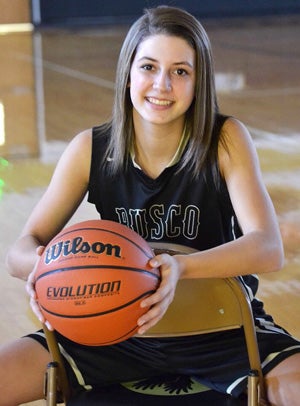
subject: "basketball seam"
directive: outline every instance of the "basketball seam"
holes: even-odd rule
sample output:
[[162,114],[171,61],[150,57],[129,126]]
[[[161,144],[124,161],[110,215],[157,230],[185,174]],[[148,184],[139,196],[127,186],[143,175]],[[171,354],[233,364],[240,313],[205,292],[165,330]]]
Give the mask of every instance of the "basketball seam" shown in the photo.
[[[92,344],[93,346],[100,345],[107,345],[117,343],[125,339],[137,330],[138,326],[136,324],[135,326],[124,334],[123,334],[117,338],[116,339],[112,339],[108,341],[102,341],[98,343],[94,343]],[[86,345],[91,345],[88,341],[87,343],[81,342],[81,344]]]
[[129,267],[117,265],[81,265],[79,266],[67,267],[59,268],[47,271],[37,277],[35,283],[36,283],[41,279],[44,277],[57,273],[83,269],[114,269],[124,271],[136,272],[149,275],[151,277],[155,277],[158,281],[162,280],[160,276],[150,271],[143,269],[133,267]]
[[120,306],[107,310],[103,312],[99,312],[85,315],[63,315],[50,310],[41,305],[40,306],[44,311],[54,316],[56,316],[62,318],[74,319],[89,318],[100,316],[118,311],[129,306],[134,303],[146,296],[153,294],[156,290],[150,290],[146,292],[145,292],[139,296],[132,300]]

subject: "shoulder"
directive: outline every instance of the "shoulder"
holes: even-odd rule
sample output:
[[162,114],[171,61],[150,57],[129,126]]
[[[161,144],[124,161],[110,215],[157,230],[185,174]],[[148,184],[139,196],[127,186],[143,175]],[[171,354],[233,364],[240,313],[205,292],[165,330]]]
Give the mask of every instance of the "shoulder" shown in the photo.
[[223,136],[225,136],[227,141],[231,144],[234,144],[235,140],[237,142],[251,139],[251,137],[249,131],[245,125],[239,120],[233,117],[226,117],[226,118],[222,127],[221,131]]
[[105,125],[96,126],[82,131],[75,136],[71,141],[69,145],[70,148],[79,149],[79,152],[82,147],[82,152],[86,151],[90,152],[91,149],[94,144],[98,144],[102,142],[107,142],[109,135],[109,128]]
[[92,138],[93,130],[92,128],[88,129],[87,129],[77,134],[72,140],[70,144],[72,147],[74,144],[74,147],[86,149],[91,147],[92,142]]
[[90,152],[92,143],[92,129],[88,129],[79,133],[72,138],[66,149],[64,153],[64,155],[69,155],[78,154],[82,155],[88,152]]
[[235,166],[252,167],[253,170],[258,164],[258,159],[255,146],[250,133],[246,126],[240,121],[232,117],[227,118],[222,127],[220,137],[221,141],[219,144],[218,154],[221,173],[224,174]]
[[91,156],[92,134],[92,129],[87,129],[77,134],[70,142],[60,158],[55,171],[55,174],[66,173],[75,175],[81,178],[87,178],[89,171]]

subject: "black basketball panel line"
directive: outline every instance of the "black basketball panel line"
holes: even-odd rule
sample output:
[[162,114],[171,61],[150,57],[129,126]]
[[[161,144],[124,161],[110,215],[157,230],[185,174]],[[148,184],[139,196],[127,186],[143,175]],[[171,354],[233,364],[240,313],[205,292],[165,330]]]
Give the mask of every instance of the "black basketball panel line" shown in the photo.
[[133,272],[141,273],[148,276],[152,277],[160,281],[161,279],[160,275],[158,275],[150,271],[143,269],[139,268],[122,266],[118,265],[80,265],[78,266],[64,267],[50,270],[45,272],[37,277],[35,281],[35,284],[41,279],[50,275],[57,274],[55,273],[60,273],[77,270],[88,269],[108,269]]
[[138,327],[136,324],[134,327],[127,331],[127,332],[116,338],[108,341],[103,341],[91,344],[90,342],[83,342],[83,340],[78,340],[78,343],[85,345],[95,346],[110,345],[117,343],[124,340],[128,337],[131,337],[132,335]]
[[97,317],[116,312],[130,306],[139,300],[154,293],[156,291],[154,290],[150,290],[146,292],[126,303],[122,305],[105,311],[83,315],[68,315],[70,314],[63,315],[53,311],[49,310],[40,304],[39,304],[42,309],[49,314],[60,318],[73,319],[81,319]]

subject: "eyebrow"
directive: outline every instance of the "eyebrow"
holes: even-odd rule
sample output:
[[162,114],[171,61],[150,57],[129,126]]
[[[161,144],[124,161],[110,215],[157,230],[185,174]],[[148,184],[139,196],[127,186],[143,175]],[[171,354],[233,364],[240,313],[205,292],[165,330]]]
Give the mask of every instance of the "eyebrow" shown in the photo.
[[[194,65],[187,61],[179,61],[181,62],[177,62],[172,65],[178,66],[181,65],[186,65],[190,67],[190,68],[194,68]],[[146,60],[154,62],[160,62],[154,58],[146,56],[144,56],[140,58],[136,61],[140,62],[144,60]]]

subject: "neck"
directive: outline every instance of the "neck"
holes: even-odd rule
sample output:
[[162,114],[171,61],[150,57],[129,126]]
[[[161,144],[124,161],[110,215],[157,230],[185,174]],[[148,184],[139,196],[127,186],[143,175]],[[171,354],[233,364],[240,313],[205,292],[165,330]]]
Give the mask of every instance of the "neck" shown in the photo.
[[171,126],[165,127],[152,125],[147,128],[140,129],[135,127],[135,142],[134,146],[135,150],[135,161],[149,177],[155,178],[159,176],[172,160],[178,148],[183,132],[183,126],[176,126],[176,128],[172,128]]

